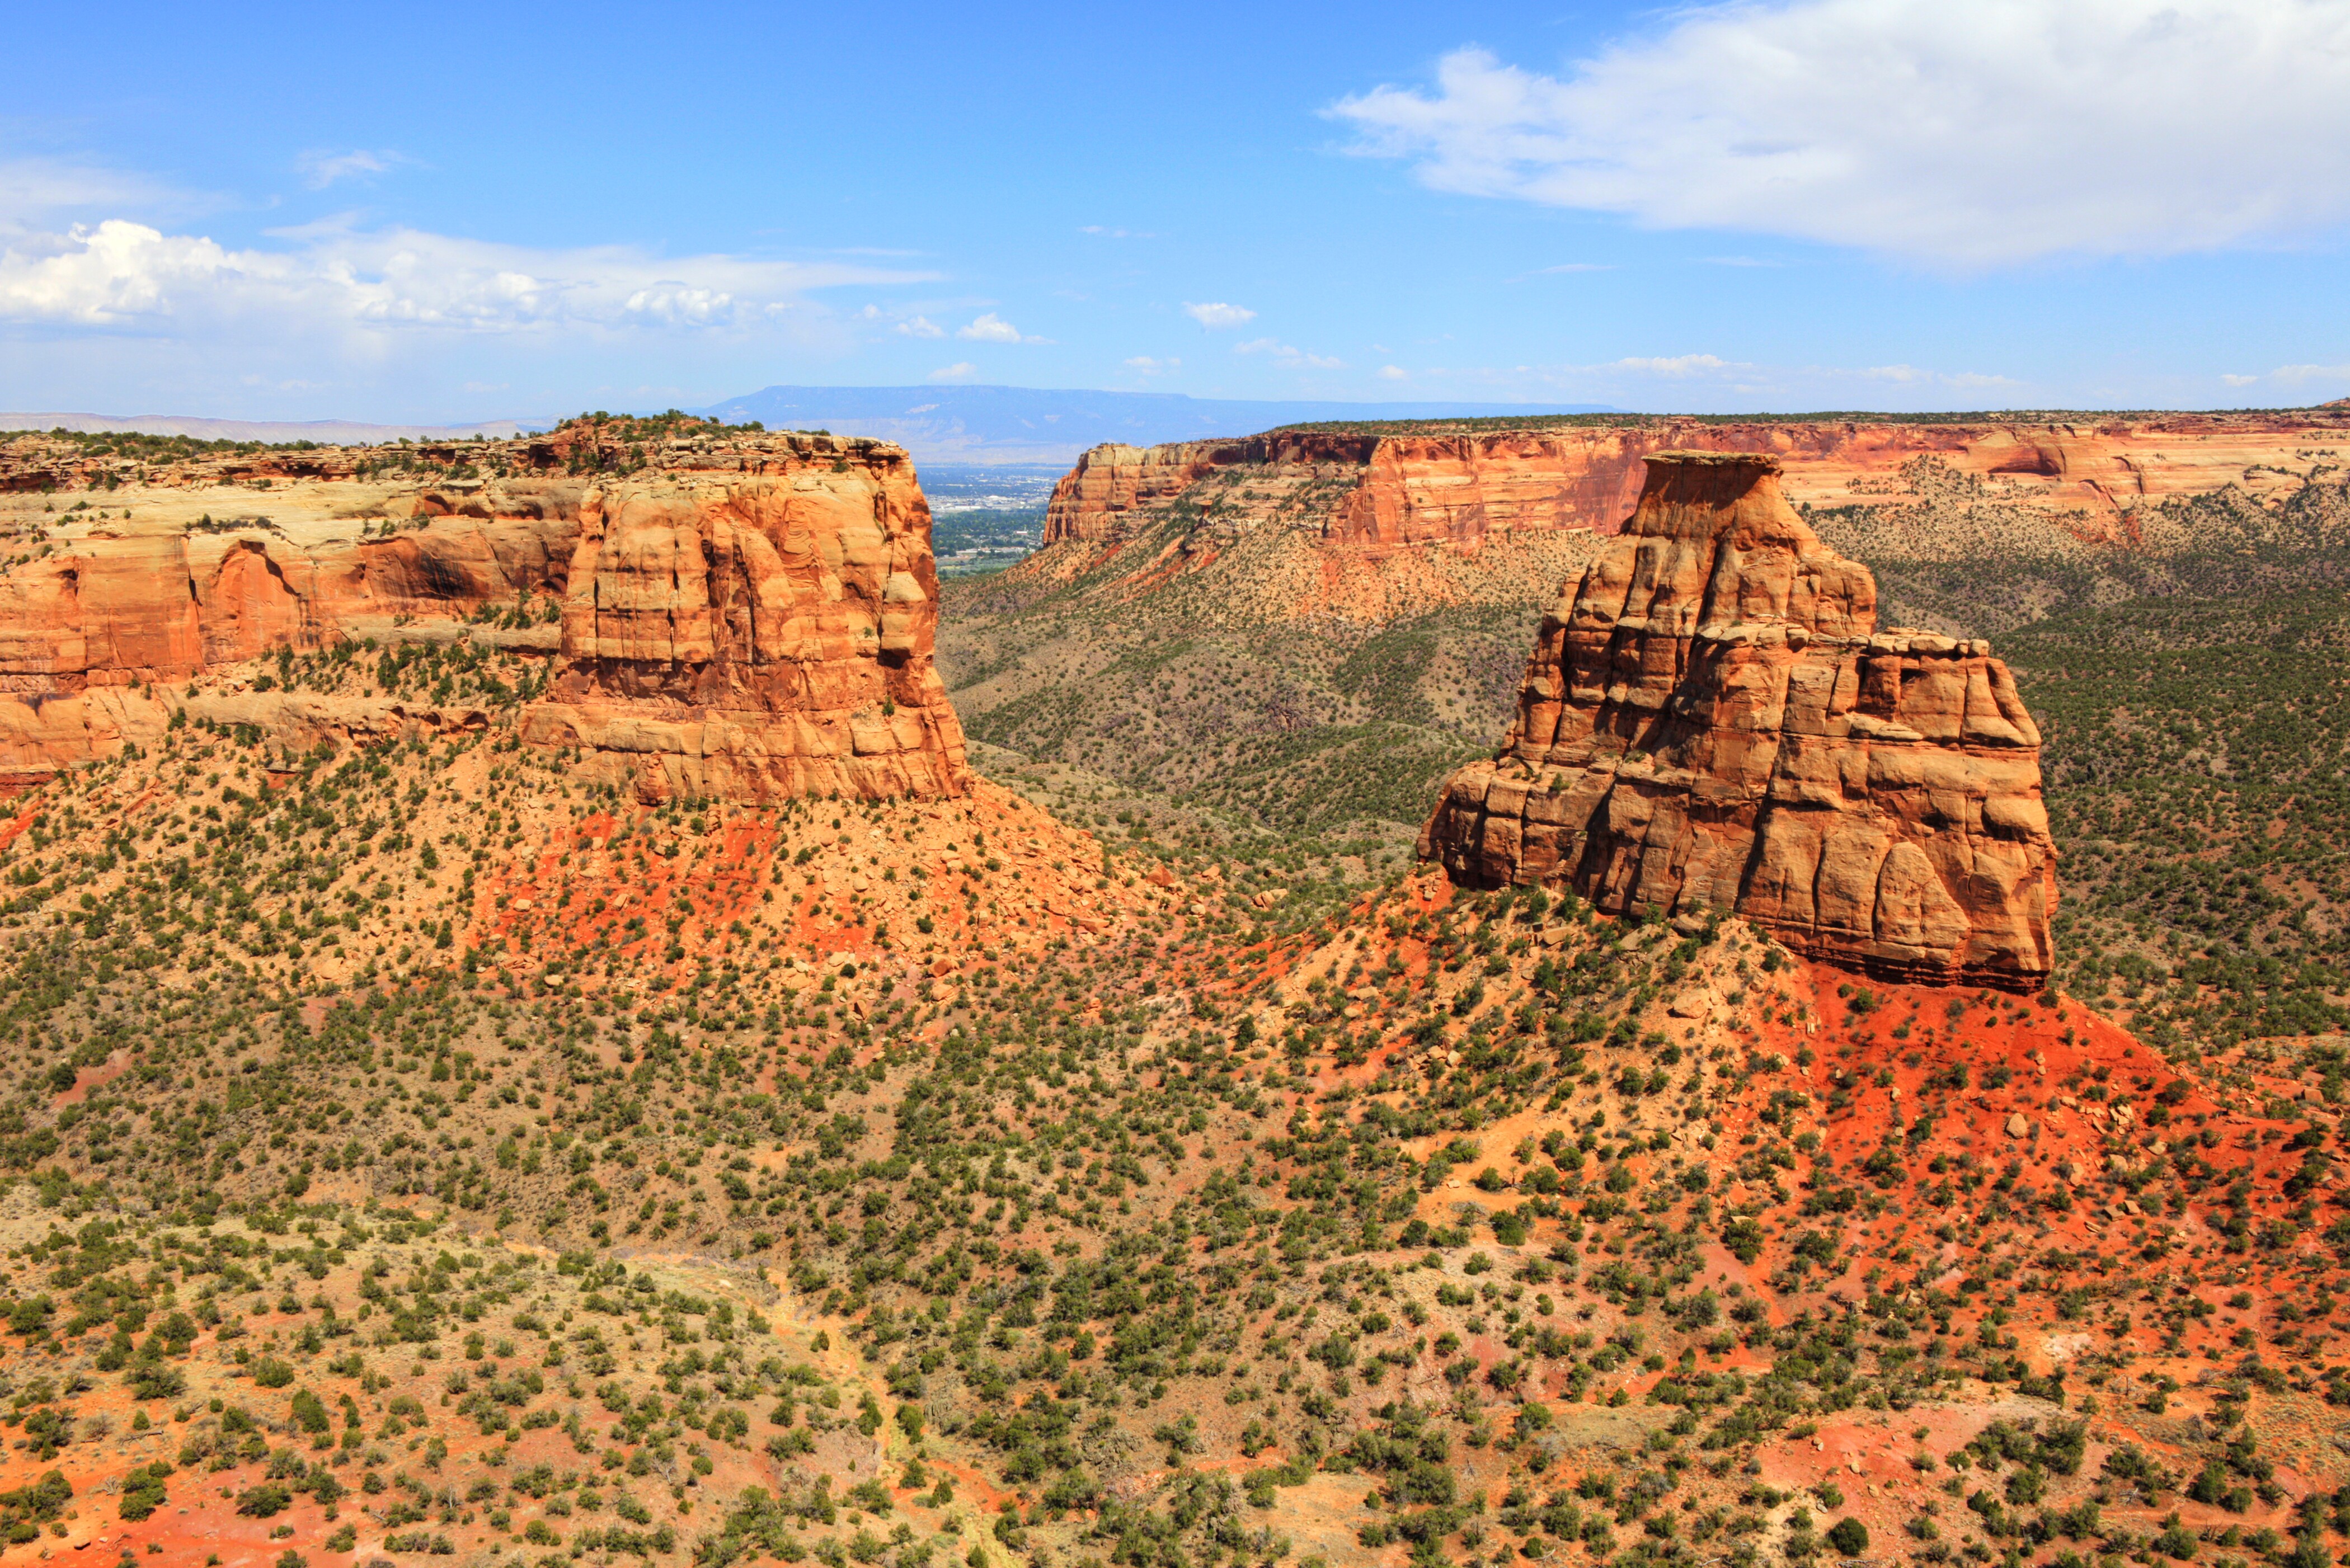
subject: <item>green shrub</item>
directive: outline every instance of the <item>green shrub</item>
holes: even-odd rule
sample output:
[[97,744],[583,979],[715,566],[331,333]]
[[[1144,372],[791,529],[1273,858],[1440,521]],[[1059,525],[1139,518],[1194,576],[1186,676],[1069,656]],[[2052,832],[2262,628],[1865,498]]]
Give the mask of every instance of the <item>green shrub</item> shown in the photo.
[[126,1521],[140,1521],[149,1517],[168,1500],[164,1480],[172,1472],[172,1467],[165,1461],[158,1460],[148,1465],[135,1469],[126,1477],[119,1502],[119,1516]]

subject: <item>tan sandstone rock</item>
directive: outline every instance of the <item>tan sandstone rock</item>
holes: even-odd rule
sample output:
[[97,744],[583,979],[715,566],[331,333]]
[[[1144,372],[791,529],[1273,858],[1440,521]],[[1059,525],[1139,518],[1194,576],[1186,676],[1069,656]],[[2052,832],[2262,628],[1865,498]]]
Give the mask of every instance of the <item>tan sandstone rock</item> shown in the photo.
[[1520,693],[1518,722],[1500,755],[1456,772],[1421,836],[1421,854],[1471,884],[1566,884],[1610,912],[1734,910],[1804,952],[1893,974],[2030,986],[2049,972],[2055,857],[2040,792],[2039,734],[2006,670],[1981,642],[1877,628],[1874,578],[1823,545],[1780,494],[1777,460],[1767,455],[1665,452],[1649,458],[1646,485],[1624,529],[1545,618]]
[[[1111,443],[1087,451],[1055,490],[1040,556],[1028,568],[1063,574],[1077,568],[1054,557],[1118,539],[1174,515],[1168,504],[1221,472],[1246,473],[1250,488],[1283,500],[1282,516],[1309,522],[1331,540],[1372,552],[1434,542],[1471,545],[1491,533],[1579,527],[1611,533],[1638,501],[1647,460],[1664,451],[1763,452],[1782,461],[1791,495],[1803,504],[1840,508],[1906,490],[1923,470],[1939,470],[1986,498],[2045,517],[2062,535],[2127,545],[2142,524],[2144,504],[2235,488],[2257,498],[2284,493],[2300,482],[2302,451],[2350,431],[2350,407],[2304,410],[2111,416],[2092,423],[2038,421],[1725,421],[1642,417],[1527,422],[1525,428],[1370,433],[1357,430],[1285,429],[1246,437],[1139,447]],[[1211,501],[1227,511],[1248,502],[1227,485]]]
[[[654,455],[585,421],[546,437],[445,449],[358,449],[205,459],[136,477],[72,467],[36,438],[13,442],[0,469],[0,491],[57,485],[135,503],[133,522],[86,522],[47,505],[0,566],[0,785],[23,787],[67,766],[160,736],[174,716],[257,729],[291,746],[512,724],[527,742],[580,750],[579,772],[647,794],[759,798],[836,791],[857,796],[962,794],[970,782],[960,727],[931,663],[937,593],[927,504],[904,451],[881,441],[754,432],[677,441]],[[504,709],[360,696],[268,692],[236,668],[285,649],[466,640],[548,661],[544,700]],[[389,488],[369,476],[391,466],[443,475]],[[234,499],[271,515],[228,516],[222,486],[245,487]]]

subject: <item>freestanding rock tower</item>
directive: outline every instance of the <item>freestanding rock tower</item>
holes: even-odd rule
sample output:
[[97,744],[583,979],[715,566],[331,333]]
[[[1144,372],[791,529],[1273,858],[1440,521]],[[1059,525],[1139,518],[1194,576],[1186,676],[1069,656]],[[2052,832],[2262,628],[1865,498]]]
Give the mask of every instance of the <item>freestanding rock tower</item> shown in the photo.
[[1626,528],[1544,618],[1520,693],[1518,721],[1498,756],[1454,773],[1420,837],[1419,853],[1471,885],[1567,885],[1608,912],[1733,910],[1810,955],[1897,977],[2030,988],[2049,973],[2056,857],[2041,794],[2038,730],[1986,642],[1877,627],[1874,577],[1823,544],[1780,493],[1777,460],[1760,454],[1668,452],[1650,456],[1645,486]]

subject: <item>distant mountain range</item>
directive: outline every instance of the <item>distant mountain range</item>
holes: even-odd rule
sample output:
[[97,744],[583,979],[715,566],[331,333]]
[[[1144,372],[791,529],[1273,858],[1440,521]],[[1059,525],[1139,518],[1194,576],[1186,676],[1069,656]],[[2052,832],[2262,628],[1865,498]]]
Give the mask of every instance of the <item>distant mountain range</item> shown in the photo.
[[[758,421],[772,429],[819,429],[897,441],[925,463],[1068,465],[1087,448],[1110,441],[1139,445],[1253,433],[1281,425],[1310,421],[1482,418],[1619,411],[1603,405],[1204,400],[1179,394],[978,386],[775,387],[691,411],[738,422]],[[266,421],[161,415],[118,416],[68,412],[0,412],[0,431],[51,429],[189,436],[195,439],[346,444],[516,433],[552,427],[552,418],[507,418],[440,425],[377,424],[348,421]]]
[[0,431],[66,430],[87,432],[117,432],[186,436],[193,439],[282,443],[309,441],[324,445],[365,445],[409,438],[418,440],[444,440],[477,434],[507,438],[528,430],[548,428],[554,421],[497,419],[447,425],[377,424],[348,421],[245,421],[165,415],[114,416],[73,412],[0,412]]
[[920,462],[1067,464],[1090,446],[1111,441],[1138,445],[1250,434],[1285,424],[1311,421],[1479,418],[1618,411],[1600,404],[1542,405],[1440,401],[1392,403],[1204,400],[1180,394],[977,386],[775,387],[696,410],[737,422],[756,420],[772,428],[813,428],[890,440],[907,447]]

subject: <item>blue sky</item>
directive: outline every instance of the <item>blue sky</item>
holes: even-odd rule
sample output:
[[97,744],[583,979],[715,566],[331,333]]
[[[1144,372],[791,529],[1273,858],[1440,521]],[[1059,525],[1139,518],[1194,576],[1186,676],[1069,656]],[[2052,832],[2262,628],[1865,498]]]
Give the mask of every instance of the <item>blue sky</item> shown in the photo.
[[2285,405],[2350,394],[2344,228],[2350,208],[2350,5],[2335,0],[1774,0],[1694,10],[1593,5],[1052,6],[335,7],[37,6],[12,16],[11,99],[0,111],[0,409],[447,421],[709,401],[772,383],[895,384],[933,379],[1189,391],[1201,396],[1598,402],[1659,410]]

